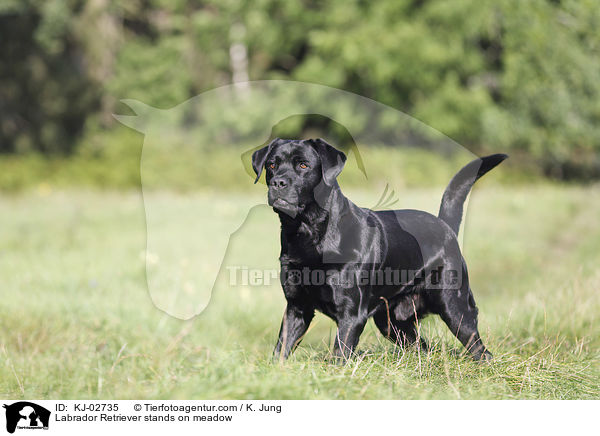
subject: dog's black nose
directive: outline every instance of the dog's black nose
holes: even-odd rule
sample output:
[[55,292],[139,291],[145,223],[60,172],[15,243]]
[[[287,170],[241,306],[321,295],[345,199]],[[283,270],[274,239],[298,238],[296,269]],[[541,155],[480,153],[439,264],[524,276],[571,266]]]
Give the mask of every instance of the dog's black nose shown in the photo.
[[286,180],[282,177],[275,177],[271,179],[270,183],[270,187],[277,188],[283,188],[287,187],[288,184]]

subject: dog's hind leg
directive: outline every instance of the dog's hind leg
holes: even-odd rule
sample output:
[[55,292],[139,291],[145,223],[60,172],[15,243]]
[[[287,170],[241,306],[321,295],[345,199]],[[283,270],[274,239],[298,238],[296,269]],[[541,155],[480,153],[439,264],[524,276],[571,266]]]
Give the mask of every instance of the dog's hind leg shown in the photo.
[[346,360],[351,357],[351,356],[359,342],[359,338],[366,324],[366,317],[346,317],[338,323],[338,330],[337,330],[333,353],[335,358],[339,360],[343,359]]
[[438,313],[453,333],[471,354],[475,360],[491,360],[492,356],[483,343],[478,331],[477,320],[478,311],[473,296],[469,287],[467,285],[466,289],[458,290],[445,290],[441,291],[443,304],[440,305]]

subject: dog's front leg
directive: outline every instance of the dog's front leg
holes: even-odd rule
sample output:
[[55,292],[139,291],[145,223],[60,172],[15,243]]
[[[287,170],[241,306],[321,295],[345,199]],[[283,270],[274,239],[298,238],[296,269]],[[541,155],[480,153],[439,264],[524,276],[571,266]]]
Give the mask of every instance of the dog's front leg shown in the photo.
[[358,344],[360,336],[368,319],[365,317],[345,317],[338,322],[338,330],[337,330],[333,353],[336,360],[344,361],[350,358],[355,348]]
[[279,338],[273,353],[273,361],[285,360],[294,349],[298,346],[307,330],[314,315],[314,308],[291,301],[288,302],[283,318],[279,334]]

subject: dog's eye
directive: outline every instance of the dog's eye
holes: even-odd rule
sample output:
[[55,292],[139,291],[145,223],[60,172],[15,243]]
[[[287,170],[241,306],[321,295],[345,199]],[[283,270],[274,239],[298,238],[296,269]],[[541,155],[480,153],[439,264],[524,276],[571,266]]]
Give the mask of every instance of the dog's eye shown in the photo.
[[274,169],[275,168],[275,164],[273,163],[271,163],[267,166],[271,169]]
[[305,163],[300,163],[299,166],[301,169],[307,169],[308,167],[309,166]]

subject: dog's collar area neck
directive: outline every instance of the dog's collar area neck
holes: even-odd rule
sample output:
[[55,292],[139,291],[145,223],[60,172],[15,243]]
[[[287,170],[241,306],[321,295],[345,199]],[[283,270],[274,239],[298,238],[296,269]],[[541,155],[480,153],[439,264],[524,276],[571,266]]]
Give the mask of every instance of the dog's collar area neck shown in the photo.
[[287,217],[292,220],[309,224],[315,220],[320,221],[325,217],[329,215],[329,210],[321,206],[315,202],[310,203],[301,205],[298,206],[298,212],[295,218]]
[[278,213],[280,218],[282,232],[290,237],[309,238],[312,244],[316,244],[324,237],[329,219],[330,213],[315,203],[310,203],[304,207],[302,211],[292,218],[284,213]]

